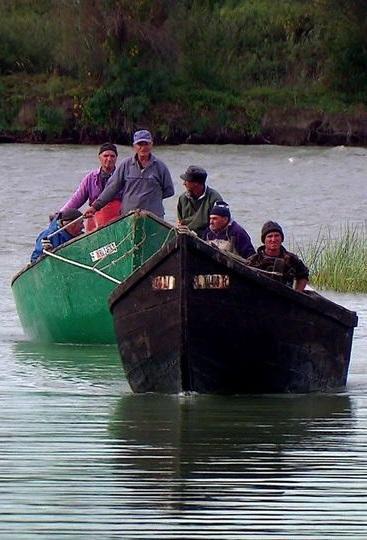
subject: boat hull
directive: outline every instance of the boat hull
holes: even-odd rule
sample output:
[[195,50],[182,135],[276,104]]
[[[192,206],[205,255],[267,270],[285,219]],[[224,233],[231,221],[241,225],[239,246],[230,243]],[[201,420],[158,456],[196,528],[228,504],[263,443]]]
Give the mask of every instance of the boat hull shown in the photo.
[[19,317],[25,333],[29,339],[39,342],[84,343],[109,344],[116,343],[112,320],[108,307],[108,297],[119,282],[131,275],[140,265],[157,251],[174,229],[167,224],[151,215],[135,213],[119,219],[97,230],[77,238],[63,245],[34,264],[29,265],[12,279],[12,289]]
[[248,267],[202,242],[187,235],[180,235],[176,242],[164,248],[148,263],[115,290],[110,299],[118,343],[126,375],[133,391],[176,393],[190,391],[202,393],[256,393],[325,391],[342,387],[346,384],[354,326],[358,323],[356,315],[316,294],[299,293]]

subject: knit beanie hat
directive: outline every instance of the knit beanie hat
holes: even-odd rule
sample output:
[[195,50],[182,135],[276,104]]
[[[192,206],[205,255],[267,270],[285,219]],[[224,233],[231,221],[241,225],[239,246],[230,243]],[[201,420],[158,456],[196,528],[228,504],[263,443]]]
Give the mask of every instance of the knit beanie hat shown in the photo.
[[263,226],[261,232],[261,240],[264,244],[265,236],[271,232],[276,232],[280,233],[283,242],[284,238],[284,234],[282,229],[280,225],[276,222],[272,221],[267,221]]
[[117,149],[117,148],[113,143],[107,142],[103,144],[102,144],[99,150],[98,155],[102,154],[105,151],[113,151],[117,157],[118,154]]
[[217,201],[214,205],[212,209],[210,211],[210,215],[219,215],[217,216],[227,217],[230,221],[231,217],[231,216],[229,207],[227,203],[223,201]]

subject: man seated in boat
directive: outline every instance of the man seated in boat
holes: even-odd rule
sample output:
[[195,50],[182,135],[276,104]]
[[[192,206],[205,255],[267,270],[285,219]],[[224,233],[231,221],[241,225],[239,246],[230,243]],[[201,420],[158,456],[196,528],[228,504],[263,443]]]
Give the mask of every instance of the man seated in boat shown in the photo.
[[59,213],[57,217],[53,218],[48,227],[38,235],[31,257],[31,262],[34,262],[44,254],[44,250],[49,251],[78,236],[83,232],[83,214],[78,210],[72,208]]
[[209,226],[204,232],[203,239],[210,244],[222,250],[236,254],[243,258],[247,258],[256,253],[249,235],[238,223],[231,219],[231,215],[229,207],[226,202],[221,202],[216,202],[210,212],[209,222]]
[[[62,212],[72,208],[80,209],[87,200],[91,206],[103,191],[109,179],[115,170],[118,154],[116,145],[106,141],[99,149],[98,156],[100,164],[99,169],[90,171],[82,180],[79,186],[68,201],[64,205],[59,211]],[[88,219],[85,226],[86,232],[89,232],[103,225],[108,223],[119,216],[121,211],[121,204],[122,192],[119,190],[110,202]]]
[[123,160],[109,179],[103,191],[85,212],[84,216],[88,218],[94,215],[103,208],[121,192],[122,198],[123,213],[126,214],[134,210],[146,210],[161,218],[164,217],[163,199],[174,196],[174,187],[170,173],[166,165],[152,154],[153,140],[151,133],[147,130],[143,129],[134,133],[133,140],[134,155]]
[[214,205],[218,201],[222,201],[221,195],[212,188],[206,185],[207,174],[206,170],[198,166],[190,165],[186,171],[180,176],[187,191],[180,195],[177,206],[178,224],[179,229],[187,228],[195,232],[202,238],[205,230],[208,227],[210,212]]
[[285,284],[300,292],[304,291],[306,284],[308,283],[309,271],[303,262],[294,254],[288,251],[283,247],[284,235],[282,228],[277,222],[269,221],[263,225],[261,232],[261,240],[264,244],[258,248],[257,253],[247,258],[245,262],[250,266],[264,270],[279,278]]

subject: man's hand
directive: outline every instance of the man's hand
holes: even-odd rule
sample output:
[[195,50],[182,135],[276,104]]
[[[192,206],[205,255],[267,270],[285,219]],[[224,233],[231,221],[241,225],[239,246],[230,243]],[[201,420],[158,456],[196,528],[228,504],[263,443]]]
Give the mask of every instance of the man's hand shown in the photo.
[[180,234],[184,233],[189,234],[193,236],[198,236],[196,232],[190,229],[189,228],[187,225],[183,225],[179,224],[176,228],[177,232]]
[[52,250],[53,248],[53,246],[51,242],[48,238],[45,238],[41,240],[41,243],[43,250],[48,251]]
[[96,210],[92,205],[85,210],[84,214],[83,214],[85,218],[89,218],[93,217],[96,212]]
[[178,233],[189,233],[191,232],[188,227],[187,225],[183,225],[179,223],[176,228],[177,228]]

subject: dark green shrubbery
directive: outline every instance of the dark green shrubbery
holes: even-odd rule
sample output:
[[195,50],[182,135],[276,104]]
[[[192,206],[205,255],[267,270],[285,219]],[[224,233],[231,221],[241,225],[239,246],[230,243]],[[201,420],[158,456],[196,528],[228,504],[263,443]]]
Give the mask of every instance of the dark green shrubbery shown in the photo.
[[[244,134],[256,134],[263,111],[271,105],[311,106],[331,110],[366,101],[367,95],[367,9],[364,0],[244,0],[113,0],[3,0],[0,4],[0,75],[9,77],[16,73],[34,77],[40,75],[50,78],[42,90],[49,106],[57,106],[57,98],[63,91],[64,81],[74,80],[73,95],[81,108],[77,116],[79,126],[86,125],[93,129],[128,132],[137,125],[146,123],[160,111],[174,107],[177,118],[187,130],[201,133],[219,126],[225,133],[236,120]],[[55,133],[60,131],[64,121],[57,110],[52,121],[38,119],[37,129],[55,125]],[[169,126],[166,119],[162,123],[162,132],[176,128],[174,118]],[[5,112],[0,108],[0,126],[9,124]],[[70,96],[71,86],[69,82],[65,85],[66,94]]]
[[61,136],[63,132],[67,125],[65,113],[63,109],[59,107],[51,107],[45,104],[40,104],[37,108],[37,123],[35,127],[34,131],[39,134],[45,138],[56,138]]

